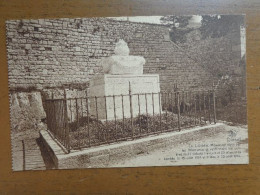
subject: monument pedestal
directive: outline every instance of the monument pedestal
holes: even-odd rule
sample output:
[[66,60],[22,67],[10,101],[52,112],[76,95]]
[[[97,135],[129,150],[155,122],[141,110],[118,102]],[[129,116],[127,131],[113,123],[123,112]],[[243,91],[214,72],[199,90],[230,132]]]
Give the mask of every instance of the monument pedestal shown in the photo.
[[159,74],[133,75],[117,75],[105,74],[103,75],[98,75],[90,81],[89,96],[92,97],[89,101],[90,103],[90,114],[97,117],[97,115],[100,120],[104,119],[111,120],[115,119],[130,118],[131,116],[129,89],[129,86],[131,86],[132,110],[133,117],[138,116],[140,111],[140,114],[145,114],[147,113],[151,115],[160,113],[159,100],[160,95]]

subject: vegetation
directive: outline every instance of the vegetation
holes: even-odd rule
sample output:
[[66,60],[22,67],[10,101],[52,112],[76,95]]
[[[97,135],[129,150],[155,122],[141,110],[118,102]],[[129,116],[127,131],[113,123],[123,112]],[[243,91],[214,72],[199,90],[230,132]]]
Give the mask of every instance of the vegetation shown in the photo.
[[162,23],[163,23],[169,26],[171,30],[169,31],[170,39],[175,43],[182,43],[186,42],[186,34],[192,31],[193,29],[188,27],[189,21],[192,17],[193,16],[165,16],[161,18]]
[[246,99],[238,98],[230,102],[229,102],[225,105],[222,104],[221,99],[218,101],[217,102],[217,107],[216,111],[217,119],[220,120],[228,122],[232,125],[247,125],[247,104]]
[[213,38],[217,38],[222,37],[235,30],[240,30],[240,26],[243,25],[244,21],[244,16],[240,15],[204,15],[206,16],[202,16],[201,26],[199,29],[202,35],[202,38],[205,39],[209,37]]
[[[170,112],[166,113],[162,113],[160,118],[160,115],[150,116],[152,115],[141,115],[138,117],[133,118],[133,127],[134,131],[132,131],[132,126],[131,119],[121,119],[116,121],[103,121],[105,122],[97,121],[96,119],[84,117],[80,119],[78,123],[74,122],[70,124],[70,141],[72,148],[76,148],[79,146],[89,146],[89,138],[91,141],[91,145],[114,142],[118,140],[131,138],[132,134],[136,137],[140,137],[144,136],[148,134],[154,134],[169,130],[170,131],[178,131],[178,116]],[[185,128],[196,125],[202,125],[206,123],[203,118],[188,116],[181,116],[180,121],[182,129],[184,126]]]
[[[244,16],[240,15],[204,15],[203,17],[202,15],[201,25],[198,29],[202,35],[201,39],[213,38],[217,38],[222,37],[235,30],[240,30],[240,26],[243,25],[244,21]],[[192,17],[193,16],[165,16],[161,18],[161,22],[169,26],[171,30],[170,31],[170,37],[173,42],[178,43],[183,43],[187,42],[186,35],[191,32],[194,28],[189,26],[189,22]]]

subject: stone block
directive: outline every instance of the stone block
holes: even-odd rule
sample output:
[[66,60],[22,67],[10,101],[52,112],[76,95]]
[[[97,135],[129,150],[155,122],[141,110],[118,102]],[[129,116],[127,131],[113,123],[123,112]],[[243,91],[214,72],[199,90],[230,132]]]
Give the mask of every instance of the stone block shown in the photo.
[[31,45],[30,44],[26,44],[25,47],[25,49],[29,50],[30,48],[31,50]]
[[75,47],[75,51],[77,51],[77,52],[82,50],[79,48],[81,47]]
[[[112,120],[116,117],[118,119],[122,119],[124,114],[125,118],[131,118],[131,110],[130,101],[129,90],[131,87],[131,93],[132,111],[133,117],[138,116],[140,110],[140,114],[154,114],[152,113],[158,114],[160,110],[159,105],[159,99],[160,95],[158,94],[160,91],[159,79],[159,75],[156,74],[152,75],[110,75],[107,74],[103,75],[99,75],[93,78],[90,82],[89,95],[91,98],[89,99],[90,105],[90,114],[94,116],[98,115],[99,119],[105,119]],[[106,98],[103,96],[107,96]]]

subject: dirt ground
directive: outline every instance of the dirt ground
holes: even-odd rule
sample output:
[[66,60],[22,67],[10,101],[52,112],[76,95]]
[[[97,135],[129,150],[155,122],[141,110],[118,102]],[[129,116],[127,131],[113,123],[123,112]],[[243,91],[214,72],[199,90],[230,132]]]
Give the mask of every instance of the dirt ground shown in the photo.
[[[157,150],[149,153],[141,154],[134,158],[119,161],[110,167],[125,167],[148,166],[165,166],[188,165],[223,164],[243,164],[248,163],[248,137],[247,126],[231,126],[225,125],[221,130],[217,132],[213,132],[210,136],[205,136],[201,133],[201,141],[195,141],[189,138],[193,134],[183,134],[180,139],[182,140],[182,144],[170,146],[166,148]],[[193,141],[186,141],[191,140]]]

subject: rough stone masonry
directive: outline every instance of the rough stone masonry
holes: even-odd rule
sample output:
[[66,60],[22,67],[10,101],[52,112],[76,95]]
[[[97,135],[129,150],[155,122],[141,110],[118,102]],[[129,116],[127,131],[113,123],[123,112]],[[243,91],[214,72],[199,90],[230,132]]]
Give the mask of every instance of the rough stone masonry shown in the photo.
[[128,43],[130,50],[130,55],[136,55],[143,56],[146,60],[146,64],[144,68],[144,73],[156,73],[160,74],[161,87],[164,89],[173,89],[173,83],[178,83],[179,88],[195,88],[208,86],[211,82],[211,73],[191,59],[170,40],[168,27],[161,25],[138,23],[123,21],[116,21],[104,18],[88,18],[84,19],[58,19],[24,20],[14,20],[6,22],[7,32],[7,42],[9,73],[9,84],[11,88],[24,87],[22,88],[34,87],[39,88],[60,86],[64,84],[77,83],[86,83],[94,75],[102,71],[102,68],[98,65],[99,60],[103,57],[111,56],[114,52],[115,44],[118,39],[123,39]]

